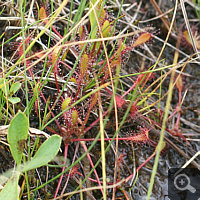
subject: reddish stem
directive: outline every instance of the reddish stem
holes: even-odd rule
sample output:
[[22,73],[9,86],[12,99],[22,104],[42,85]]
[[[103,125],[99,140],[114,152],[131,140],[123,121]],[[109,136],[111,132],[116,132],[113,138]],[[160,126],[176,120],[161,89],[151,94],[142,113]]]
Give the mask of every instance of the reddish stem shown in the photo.
[[[71,70],[72,70],[72,66],[71,68],[69,65],[62,61],[59,62],[61,63]],[[80,79],[80,75],[75,71],[74,72]]]
[[[98,118],[98,119],[94,121],[94,122],[90,124],[90,126],[85,129],[85,133],[89,131],[90,129],[100,121],[100,118]],[[109,111],[108,109],[103,115],[103,118]]]
[[179,101],[178,105],[179,103],[178,107],[179,109],[176,123],[175,128],[177,130],[178,130],[179,122],[180,124],[181,112],[181,89],[179,89]]
[[[58,122],[58,121],[56,118],[55,121],[60,131],[61,129],[62,131],[62,128]],[[46,105],[47,103],[47,102],[42,92],[40,93],[45,103]],[[55,116],[51,110],[50,106],[48,105],[49,112],[50,110],[51,112],[52,117],[56,117]]]
[[55,26],[52,26],[52,29],[62,40],[63,36],[61,36],[59,32],[53,27]]
[[[64,175],[63,173],[60,177],[56,190],[54,197],[55,199],[57,195],[62,181]],[[68,150],[68,146],[69,146],[67,142],[65,145],[64,156],[64,160],[63,164],[65,165],[66,163]],[[62,173],[65,169],[65,168],[64,166],[62,169]]]
[[[122,140],[125,141],[123,140],[130,141],[137,141],[137,142],[139,141],[135,139],[137,138],[134,138],[137,136],[132,136],[128,137],[118,138],[118,140]],[[70,140],[73,142],[82,141],[88,141],[86,142],[90,141],[94,141],[96,139],[92,138],[83,138],[81,139],[74,139]],[[104,141],[111,141],[112,139],[113,138],[104,138]],[[96,140],[99,141],[101,141],[101,139]],[[117,139],[115,138],[113,139],[115,140]]]
[[58,91],[59,94],[60,92],[57,79],[57,66],[58,68],[57,62],[58,62],[57,60],[54,66],[54,74],[56,87]]
[[[148,158],[147,159],[146,161],[139,166],[136,170],[137,173],[145,164],[146,166],[146,163],[150,161],[155,155],[155,150],[152,155]],[[133,173],[125,179],[125,182],[127,182],[135,175]]]
[[[97,173],[96,169],[94,169],[94,173],[96,177],[97,181],[99,185],[100,187],[101,185],[101,183]],[[94,165],[91,158],[89,153],[87,153],[87,156],[89,161],[92,168],[94,168]],[[85,146],[85,142],[81,142],[82,145],[86,153],[87,151],[88,150],[86,144]],[[103,191],[102,187],[101,189],[102,195],[104,194]]]
[[130,88],[121,96],[122,100],[128,93],[129,95],[129,92],[135,88],[138,82],[138,77],[137,79],[133,84],[131,87],[132,88]]
[[[65,183],[65,184],[61,193],[61,197],[63,195],[66,188],[67,187],[70,176],[72,169],[72,167],[69,172],[69,176],[68,174],[67,179]],[[72,163],[73,164],[77,155],[78,150],[79,146],[79,144],[77,144],[75,150],[73,158]]]
[[[34,76],[32,72],[31,68],[29,68],[28,71],[33,80],[34,80]],[[25,63],[26,61],[26,67],[27,69],[30,65],[30,61],[26,60]]]

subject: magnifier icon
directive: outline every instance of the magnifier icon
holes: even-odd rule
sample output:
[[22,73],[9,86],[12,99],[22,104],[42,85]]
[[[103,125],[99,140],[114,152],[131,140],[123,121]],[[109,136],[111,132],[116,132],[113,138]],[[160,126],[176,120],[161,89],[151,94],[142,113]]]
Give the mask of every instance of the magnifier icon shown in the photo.
[[196,191],[196,189],[190,185],[190,178],[185,174],[180,174],[176,176],[174,180],[174,184],[176,188],[177,189],[181,191],[188,190],[192,193],[195,193]]

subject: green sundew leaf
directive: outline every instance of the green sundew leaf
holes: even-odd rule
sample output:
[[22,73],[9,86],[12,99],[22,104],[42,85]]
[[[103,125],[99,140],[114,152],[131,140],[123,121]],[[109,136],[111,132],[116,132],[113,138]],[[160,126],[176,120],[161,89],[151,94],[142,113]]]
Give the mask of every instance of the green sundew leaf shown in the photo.
[[40,147],[30,162],[26,163],[24,166],[23,171],[27,171],[32,169],[40,167],[47,164],[49,162],[56,156],[59,150],[61,143],[62,139],[61,137],[57,135],[53,135],[44,142]]
[[62,106],[62,111],[66,109],[70,103],[72,99],[71,98],[67,98],[63,101]]
[[12,120],[8,129],[8,133],[7,137],[11,152],[13,157],[17,164],[18,165],[22,164],[21,163],[24,146],[25,141],[27,140],[29,125],[29,121],[25,114],[21,112],[19,112]]
[[88,56],[85,52],[82,56],[81,61],[80,67],[80,71],[81,77],[85,77],[84,76],[87,78],[88,78],[87,75],[88,59],[89,61]]
[[[93,10],[89,15],[89,18],[91,26],[92,34],[91,35],[91,39],[95,39],[96,38],[97,28],[97,27],[95,15]],[[92,7],[92,3],[94,5],[96,2],[96,0],[92,0],[90,3],[90,10]],[[96,27],[94,27],[95,25]]]
[[0,199],[3,200],[17,200],[19,197],[18,182],[20,173],[18,172],[14,174],[8,181],[2,190],[1,189],[0,195]]
[[21,87],[21,83],[17,82],[13,84],[12,84],[10,89],[10,93],[11,91],[14,95]]
[[111,27],[110,29],[111,26],[108,20],[104,20],[106,21],[103,23],[102,29],[103,37],[108,37],[109,36],[111,32],[110,31]]
[[[102,5],[103,7],[103,0],[100,0],[97,5],[94,9],[89,15],[90,24],[91,28],[91,39],[94,39],[99,37],[97,33],[98,33],[98,27],[98,23],[102,25],[105,20],[106,16],[106,12],[103,8]],[[96,0],[91,0],[89,5],[89,9],[92,9],[93,5],[98,1]],[[95,50],[96,52],[99,50],[101,43],[102,42],[96,42]],[[98,18],[98,22],[96,21],[96,17],[99,17]],[[93,48],[93,44],[92,43],[91,49]],[[95,14],[96,12],[96,16],[95,17]]]
[[9,97],[8,100],[10,103],[15,104],[20,102],[20,98],[18,97]]

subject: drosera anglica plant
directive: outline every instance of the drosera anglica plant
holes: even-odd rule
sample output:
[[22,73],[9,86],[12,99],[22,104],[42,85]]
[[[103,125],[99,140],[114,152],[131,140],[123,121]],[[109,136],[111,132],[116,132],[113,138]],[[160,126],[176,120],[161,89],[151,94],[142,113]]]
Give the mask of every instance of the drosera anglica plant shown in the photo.
[[[93,52],[89,53],[84,53],[82,54],[82,58],[80,59],[79,68],[80,77],[79,78],[76,82],[77,82],[77,90],[74,97],[75,100],[78,100],[79,93],[83,90],[82,88],[86,87],[89,82],[89,74],[92,74],[94,69],[93,69],[88,60],[89,59],[91,59],[93,63],[94,62],[96,58],[96,57]],[[87,113],[85,113],[85,119],[80,120],[82,119],[81,118],[79,114],[79,118],[76,114],[76,118],[79,119],[80,124],[79,125],[80,129],[77,129],[76,136],[80,135],[81,137],[82,138],[66,140],[66,142],[85,141],[89,141],[89,139],[87,140],[83,139],[85,132],[86,125],[89,119],[90,114],[97,101],[97,94],[92,96],[88,107]],[[131,50],[131,48],[124,45],[124,47],[119,46],[119,50],[118,50],[113,54],[116,56],[110,56],[113,61],[111,60],[111,66],[113,66],[113,71],[111,72],[115,73],[114,69],[117,65],[120,66],[121,60],[121,55]],[[126,140],[132,142],[143,142],[148,141],[148,137],[147,135],[142,133],[141,135],[131,136],[128,138],[118,138],[118,140]],[[106,82],[109,77],[108,71],[106,65],[105,65],[100,72],[98,76],[98,78],[103,77],[103,78],[100,83],[103,84]],[[150,38],[150,34],[146,35],[144,38],[142,34],[138,37],[141,38],[141,42],[139,39],[136,42],[135,46],[141,45],[144,42],[149,40]],[[68,127],[62,134],[67,135],[67,138],[70,138],[70,136],[74,137],[74,133],[73,136],[71,130],[70,132]],[[120,103],[119,105],[120,98],[118,98],[117,103],[118,106],[121,107]],[[135,85],[140,84],[138,81]],[[92,162],[90,166],[93,166]],[[120,100],[124,102],[126,101],[122,100]],[[75,113],[80,114],[80,112]],[[71,119],[69,118],[72,122],[72,117]],[[88,66],[89,63],[89,68]],[[65,115],[64,118],[66,117]]]
[[[107,65],[102,57],[102,61],[98,61],[98,55],[102,55],[103,51],[100,43],[93,44],[92,51],[90,45],[86,45],[84,50],[82,45],[78,45],[77,47],[73,48],[77,56],[82,49],[83,53],[80,58],[79,67],[75,71],[73,77],[74,81],[77,85],[75,86],[76,90],[75,92],[70,94],[67,91],[67,99],[61,94],[60,99],[62,102],[63,119],[65,122],[65,126],[61,125],[61,132],[65,139],[65,143],[79,141],[84,141],[85,129],[89,120],[92,110],[95,109],[98,98],[96,93],[86,100],[88,103],[84,102],[87,106],[84,110],[84,116],[82,115],[83,111],[80,111],[79,105],[76,105],[76,108],[70,107],[71,100],[72,96],[75,103],[78,99],[79,101],[80,93],[84,93],[84,88],[86,88],[91,82],[90,78],[94,76],[95,69],[95,65],[99,67],[100,65],[100,70],[97,74],[101,85],[105,84],[109,80],[109,75]],[[122,42],[118,45],[118,49],[110,56],[110,61],[112,69],[112,73],[115,74],[115,68],[120,67],[121,63],[121,56],[129,51],[133,48],[141,45],[146,42],[151,38],[151,34],[142,33],[136,40],[131,47],[126,45]],[[60,92],[59,84],[56,77],[57,75],[56,71],[58,64],[61,61],[57,58],[59,46],[54,51],[52,60],[56,60],[54,63],[54,72],[55,76],[56,86],[59,94]],[[138,135],[126,139],[132,141],[143,141],[148,139]],[[87,35],[87,32],[84,33],[85,27],[79,29],[79,39],[85,39],[83,35]],[[74,128],[75,128],[71,121],[75,121],[79,128],[76,127],[76,133],[73,132]],[[68,104],[69,108],[65,113],[64,108],[67,109]],[[65,106],[66,100],[67,102],[67,106]],[[74,136],[78,137],[76,140]],[[62,57],[62,51],[60,56]],[[92,162],[90,166],[93,166]],[[104,22],[107,24],[109,22]],[[123,138],[122,140],[127,140]],[[106,33],[103,34],[106,36]],[[88,88],[91,89],[91,86]],[[76,52],[76,48],[78,51]],[[79,76],[76,75],[79,74]]]

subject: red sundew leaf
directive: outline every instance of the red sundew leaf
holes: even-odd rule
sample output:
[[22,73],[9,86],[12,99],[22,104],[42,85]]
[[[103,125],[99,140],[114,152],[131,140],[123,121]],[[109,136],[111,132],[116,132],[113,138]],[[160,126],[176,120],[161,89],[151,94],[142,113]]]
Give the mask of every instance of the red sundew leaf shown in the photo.
[[[121,108],[126,102],[124,99],[117,95],[115,95],[116,103],[118,108]],[[111,91],[107,89],[107,93],[108,92],[110,96],[113,96],[113,93]]]
[[120,166],[121,166],[123,161],[124,161],[124,156],[128,154],[124,153],[121,153],[117,159],[117,165]]
[[94,106],[97,102],[98,98],[98,93],[95,93],[92,98],[90,106],[90,109],[94,107]]
[[192,43],[190,39],[188,31],[187,30],[183,32],[183,36],[186,41],[191,45],[192,45]]
[[83,78],[87,73],[88,62],[89,58],[88,60],[88,56],[85,52],[85,54],[83,54],[81,59],[80,68],[81,77]]
[[[78,33],[79,36],[81,41],[86,39],[85,33],[84,26],[80,26]],[[82,50],[85,44],[83,43],[84,44],[79,44],[80,49]]]
[[84,28],[84,26],[80,26],[79,29],[78,33],[80,38],[83,38]]
[[144,74],[139,74],[137,78],[137,82],[138,84],[142,84],[142,83],[144,80],[144,76],[147,76]]
[[[192,33],[192,37],[193,35],[194,42],[198,50],[199,48],[200,50],[200,36],[197,30],[193,30]],[[187,30],[183,32],[183,37],[187,43],[191,46],[192,46],[192,42],[189,35],[188,31]]]
[[118,108],[122,108],[122,106],[127,102],[121,98],[121,97],[116,95],[115,97],[117,106]]
[[52,63],[56,62],[56,60],[57,60],[60,49],[60,47],[56,47],[53,52],[52,57]]
[[69,81],[77,84],[77,80],[76,79],[72,77],[72,79],[71,77]]
[[145,128],[140,128],[140,133],[138,135],[130,137],[130,141],[139,142],[143,142],[151,140],[149,138],[149,129]]
[[70,177],[73,178],[77,175],[84,176],[78,171],[79,169],[79,167],[75,165],[71,170]]
[[78,118],[78,114],[77,110],[73,110],[72,113],[71,117],[72,119],[72,125],[75,125],[77,122]]
[[151,37],[152,37],[150,33],[146,32],[144,33],[142,33],[136,40],[132,46],[132,48],[133,48],[142,44],[143,44],[151,39]]
[[176,83],[176,87],[177,87],[179,91],[182,91],[183,85],[182,77],[180,76],[178,76],[177,79]]
[[133,118],[137,115],[138,111],[136,104],[136,102],[134,102],[131,107],[130,111],[131,115],[131,118]]
[[168,130],[168,131],[171,135],[180,137],[181,138],[187,143],[188,143],[186,139],[183,135],[184,134],[179,131],[180,130],[174,129],[170,129],[172,130]]
[[120,57],[119,56],[116,60],[112,61],[110,65],[112,69],[116,67],[120,67],[121,63],[120,61]]
[[25,37],[25,41],[24,41],[23,40],[20,36],[19,39],[19,43],[16,45],[17,49],[17,56],[21,57],[24,53],[23,41],[24,43],[25,43],[25,47],[27,47],[29,44],[31,40],[31,35],[29,35],[26,39]]
[[141,133],[135,136],[130,137],[129,141],[130,139],[130,141],[139,142],[144,142],[149,140],[149,138],[147,137],[148,136],[142,133]]
[[98,93],[96,93],[92,96],[89,108],[87,112],[87,114],[84,121],[82,128],[84,128],[84,127],[87,122],[89,118],[89,116],[93,107],[96,105],[98,98]]
[[34,54],[35,57],[39,59],[43,57],[45,54],[46,53],[38,52]]
[[118,43],[118,47],[116,52],[115,52],[113,57],[115,61],[119,56],[121,60],[121,58],[122,52],[125,51],[126,51],[127,47],[123,41],[121,40],[119,40]]
[[140,129],[143,134],[149,139],[149,129],[145,128],[142,128]]
[[45,6],[42,6],[39,11],[39,18],[45,22],[43,23],[47,23],[48,21],[46,11],[44,7]]
[[71,98],[67,98],[63,101],[62,106],[62,111],[63,111],[67,108],[71,101]]
[[156,76],[156,73],[150,72],[152,73],[148,73],[147,77],[149,81],[152,80],[154,80]]

